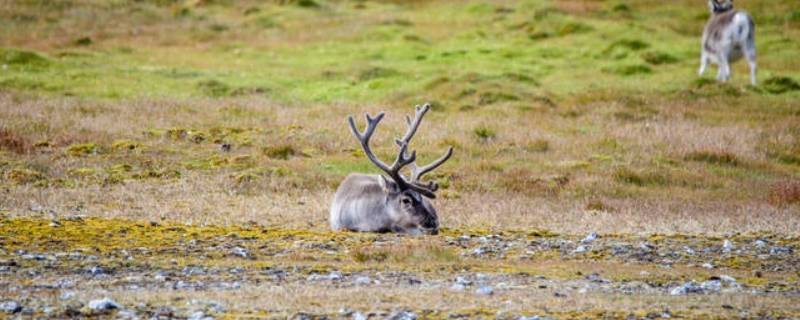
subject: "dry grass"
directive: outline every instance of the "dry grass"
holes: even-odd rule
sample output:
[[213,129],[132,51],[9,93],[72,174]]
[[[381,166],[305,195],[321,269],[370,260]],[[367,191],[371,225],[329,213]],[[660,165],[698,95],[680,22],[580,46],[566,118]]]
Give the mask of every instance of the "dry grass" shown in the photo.
[[[3,210],[18,216],[37,215],[28,208],[42,206],[58,215],[82,215],[157,220],[175,220],[201,224],[254,222],[265,225],[325,229],[328,205],[334,188],[349,171],[375,171],[360,155],[345,125],[345,116],[378,108],[341,104],[287,108],[263,98],[138,100],[114,102],[89,102],[68,98],[25,98],[10,93],[0,97],[0,107],[7,130],[19,140],[45,142],[24,154],[2,153],[7,190],[0,195]],[[608,111],[600,109],[576,119],[553,114],[532,114],[522,111],[493,110],[494,117],[455,112],[431,113],[414,144],[424,162],[438,155],[446,145],[456,145],[456,155],[436,176],[445,188],[436,203],[441,212],[443,226],[496,229],[551,229],[558,232],[579,233],[594,231],[609,233],[726,233],[762,231],[796,235],[800,219],[793,195],[779,190],[768,200],[757,189],[789,177],[780,166],[763,162],[767,152],[759,148],[759,130],[738,126],[714,127],[689,119],[668,118],[618,127],[616,123],[600,124]],[[379,129],[374,143],[383,158],[392,154],[391,135],[404,130],[400,115],[409,109],[390,107],[388,117]],[[497,135],[490,141],[476,138],[468,128],[494,127]],[[578,133],[558,134],[582,128],[591,122],[598,133],[588,136]],[[730,166],[727,159],[761,163],[755,167]],[[600,197],[610,210],[601,209],[590,200]],[[221,150],[222,143],[231,143],[231,152]],[[533,127],[522,124],[532,119],[541,124]],[[790,126],[782,134],[792,134]]]

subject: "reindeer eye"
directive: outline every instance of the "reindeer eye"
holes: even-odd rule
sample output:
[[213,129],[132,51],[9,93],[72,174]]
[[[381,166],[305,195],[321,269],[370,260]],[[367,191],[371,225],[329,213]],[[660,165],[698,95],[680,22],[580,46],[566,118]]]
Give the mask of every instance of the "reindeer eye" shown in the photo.
[[407,205],[412,203],[410,202],[412,202],[410,198],[407,198],[405,197],[401,199],[401,202]]

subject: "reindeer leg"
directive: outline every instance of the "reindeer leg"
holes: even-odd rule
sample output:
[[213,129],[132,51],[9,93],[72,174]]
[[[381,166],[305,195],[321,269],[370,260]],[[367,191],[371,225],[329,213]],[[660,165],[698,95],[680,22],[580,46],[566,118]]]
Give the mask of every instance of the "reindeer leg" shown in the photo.
[[706,70],[708,64],[709,58],[707,54],[708,53],[702,52],[701,55],[700,63],[700,67],[698,71],[698,76],[702,77]]
[[746,58],[749,65],[750,71],[750,75],[751,85],[756,86],[757,82],[756,77],[757,68],[756,57],[756,52],[754,43],[751,40],[747,45],[745,55],[746,53]]

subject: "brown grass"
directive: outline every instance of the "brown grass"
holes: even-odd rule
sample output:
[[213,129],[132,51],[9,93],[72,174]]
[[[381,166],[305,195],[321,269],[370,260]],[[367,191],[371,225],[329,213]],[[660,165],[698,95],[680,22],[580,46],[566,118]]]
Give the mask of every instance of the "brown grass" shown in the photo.
[[769,198],[771,202],[779,206],[787,206],[800,203],[800,180],[792,180],[790,181],[780,182],[773,185],[770,191]]
[[[266,225],[327,229],[327,210],[332,193],[345,174],[355,171],[376,172],[360,154],[344,120],[347,115],[378,111],[375,107],[340,104],[287,108],[258,97],[227,98],[220,100],[142,99],[114,102],[88,102],[70,98],[35,98],[16,102],[12,93],[0,95],[0,109],[8,132],[20,141],[43,141],[51,145],[35,153],[0,153],[3,175],[19,176],[0,197],[2,210],[20,216],[37,214],[26,209],[36,203],[62,214],[228,224],[254,221]],[[533,113],[503,109],[486,110],[491,116],[461,112],[430,113],[413,144],[422,162],[438,156],[446,145],[456,145],[456,155],[434,176],[443,183],[442,197],[434,201],[441,212],[443,226],[500,229],[548,228],[558,232],[705,233],[712,234],[757,231],[797,234],[800,218],[790,193],[768,200],[758,190],[787,179],[787,168],[766,162],[766,150],[760,149],[759,130],[738,125],[710,126],[694,120],[678,118],[655,119],[648,124],[607,122],[606,115],[616,107],[607,105],[577,118],[563,117],[558,113]],[[408,113],[408,108],[390,108],[373,141],[378,154],[388,161],[394,152],[391,136],[404,130],[401,114]],[[757,161],[758,166],[735,166],[717,174],[696,161],[684,161],[684,155],[699,150],[722,150],[739,161]],[[498,128],[496,137],[490,141],[476,140],[470,128],[482,126]],[[95,144],[104,152],[69,156],[70,147]],[[574,130],[592,122],[597,132],[589,138]],[[585,199],[600,199],[614,211],[604,210]],[[791,125],[778,129],[781,135],[792,135]],[[233,144],[230,153],[220,150],[223,141]],[[75,112],[76,106],[104,112]],[[171,132],[186,131],[184,138],[171,136]],[[64,144],[65,138],[82,143]],[[539,125],[533,127],[525,125],[533,120]],[[767,221],[786,221],[778,225]]]

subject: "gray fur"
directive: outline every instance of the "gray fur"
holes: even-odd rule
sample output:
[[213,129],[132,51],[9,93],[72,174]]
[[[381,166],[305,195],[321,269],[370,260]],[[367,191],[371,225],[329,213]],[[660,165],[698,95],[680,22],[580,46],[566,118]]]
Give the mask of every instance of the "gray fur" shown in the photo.
[[756,85],[756,69],[755,25],[751,16],[746,12],[733,10],[733,0],[709,0],[709,7],[711,11],[711,16],[705,27],[702,38],[701,64],[698,74],[703,75],[709,62],[719,65],[717,80],[724,82],[729,80],[731,75],[730,64],[744,57],[747,59],[750,69],[750,79],[752,85]]
[[[355,173],[348,176],[337,189],[330,212],[330,225],[333,230],[345,230],[367,232],[397,232],[413,234],[427,233],[432,234],[438,233],[438,215],[428,199],[411,190],[401,191],[391,180],[379,175],[368,175]],[[407,199],[408,204],[403,204],[403,199]]]

